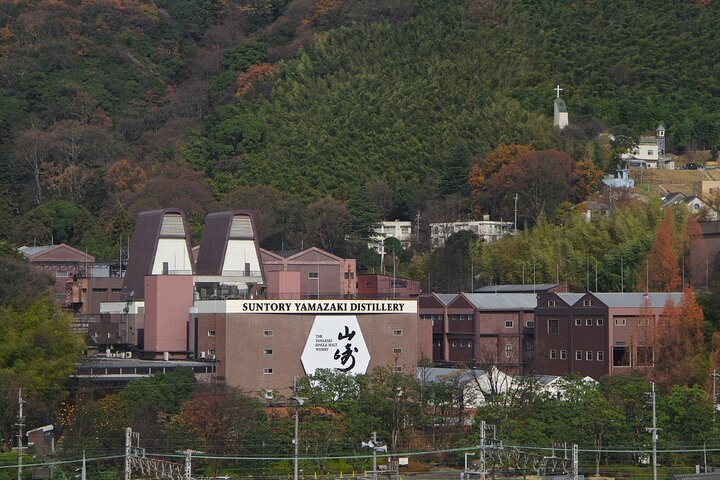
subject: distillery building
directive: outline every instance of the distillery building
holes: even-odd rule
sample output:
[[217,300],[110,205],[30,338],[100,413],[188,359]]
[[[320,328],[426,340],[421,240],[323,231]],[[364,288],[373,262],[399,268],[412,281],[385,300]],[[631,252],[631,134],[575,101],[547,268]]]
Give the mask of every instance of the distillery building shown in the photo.
[[[252,392],[290,389],[295,378],[326,368],[352,373],[364,373],[377,366],[386,366],[398,371],[412,371],[419,358],[419,352],[431,350],[431,323],[418,321],[416,300],[361,300],[356,298],[355,264],[314,248],[286,256],[260,251],[253,218],[249,212],[235,211],[214,213],[207,215],[196,263],[192,260],[187,223],[180,210],[166,209],[140,213],[138,219],[124,285],[127,301],[103,303],[102,311],[107,321],[118,324],[137,354],[143,358],[196,359],[215,363],[216,379]],[[311,284],[332,277],[333,283]]]

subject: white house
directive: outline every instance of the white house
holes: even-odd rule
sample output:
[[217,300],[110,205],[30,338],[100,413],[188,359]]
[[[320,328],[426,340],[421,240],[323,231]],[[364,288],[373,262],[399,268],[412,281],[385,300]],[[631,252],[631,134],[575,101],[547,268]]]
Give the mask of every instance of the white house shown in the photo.
[[661,198],[663,206],[674,205],[681,203],[684,203],[690,212],[696,214],[704,213],[708,219],[714,221],[718,220],[718,213],[711,209],[709,207],[702,199],[695,195],[686,196],[678,192],[670,192]]
[[514,226],[512,222],[498,221],[490,221],[487,216],[485,220],[477,221],[430,223],[431,237],[431,245],[432,249],[444,247],[446,240],[453,234],[462,231],[470,231],[477,235],[483,240],[488,243],[498,240],[504,235],[512,233]]
[[654,169],[658,168],[667,169],[674,169],[674,162],[666,155],[665,146],[665,129],[663,125],[659,125],[656,129],[656,136],[641,136],[637,146],[631,149],[626,153],[621,155],[621,158],[627,162],[628,167],[633,168],[639,168]]
[[412,242],[412,221],[405,221],[395,220],[393,221],[384,221],[376,226],[374,230],[374,234],[368,244],[368,248],[373,249],[379,253],[388,253],[383,251],[383,247],[385,239],[390,238],[396,238],[402,244],[403,248],[409,247]]

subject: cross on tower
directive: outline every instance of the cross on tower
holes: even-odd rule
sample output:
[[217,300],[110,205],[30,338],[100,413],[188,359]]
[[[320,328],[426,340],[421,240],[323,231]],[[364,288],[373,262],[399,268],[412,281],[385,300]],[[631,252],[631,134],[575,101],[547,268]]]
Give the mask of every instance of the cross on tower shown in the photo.
[[555,89],[553,90],[555,90],[557,94],[557,98],[560,98],[560,92],[563,90],[558,84]]

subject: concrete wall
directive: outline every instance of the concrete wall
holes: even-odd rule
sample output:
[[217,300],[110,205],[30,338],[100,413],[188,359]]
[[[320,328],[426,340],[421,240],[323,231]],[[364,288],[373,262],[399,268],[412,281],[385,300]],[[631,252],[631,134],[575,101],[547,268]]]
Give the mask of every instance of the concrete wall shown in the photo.
[[144,350],[150,352],[186,352],[188,348],[188,312],[193,303],[193,277],[189,275],[145,276],[145,307]]

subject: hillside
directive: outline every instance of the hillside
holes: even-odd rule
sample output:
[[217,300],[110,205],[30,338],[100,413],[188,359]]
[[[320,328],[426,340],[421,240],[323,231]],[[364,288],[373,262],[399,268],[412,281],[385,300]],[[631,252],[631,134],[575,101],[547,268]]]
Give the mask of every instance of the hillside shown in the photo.
[[[0,162],[9,174],[3,177],[0,221],[4,237],[16,242],[47,241],[66,235],[98,255],[115,250],[132,223],[128,221],[138,210],[173,204],[187,210],[196,232],[204,213],[219,206],[259,205],[267,212],[262,234],[277,244],[317,240],[312,222],[326,215],[354,228],[380,216],[412,218],[420,211],[424,221],[469,214],[464,177],[470,167],[499,145],[514,143],[564,150],[576,161],[587,160],[607,171],[614,168],[613,154],[624,145],[601,146],[594,138],[606,129],[627,143],[662,122],[667,126],[669,149],[679,152],[694,147],[716,150],[720,138],[718,69],[712,67],[720,41],[713,33],[720,22],[719,7],[712,3],[627,2],[450,0],[334,1],[329,0],[190,2],[70,2],[4,3],[0,10]],[[573,124],[559,136],[552,128],[552,100],[556,83],[562,86]],[[60,212],[68,218],[91,217],[78,232],[63,233],[58,226],[45,224]]]

